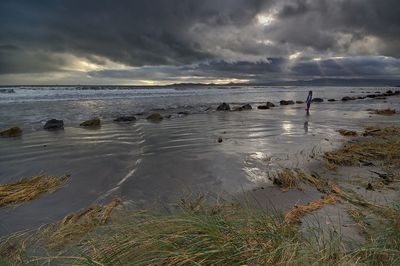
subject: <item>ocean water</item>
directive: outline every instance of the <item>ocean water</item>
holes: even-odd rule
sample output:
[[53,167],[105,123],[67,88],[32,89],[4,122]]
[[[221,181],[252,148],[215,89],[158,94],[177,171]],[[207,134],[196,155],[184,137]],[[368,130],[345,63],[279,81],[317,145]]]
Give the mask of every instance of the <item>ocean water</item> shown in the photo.
[[[305,115],[304,104],[279,106],[279,100],[305,100],[309,87],[228,87],[176,88],[142,88],[106,87],[85,88],[73,87],[28,87],[14,88],[15,93],[0,93],[0,129],[18,125],[25,131],[22,137],[13,139],[0,138],[0,182],[4,183],[42,173],[54,175],[71,174],[71,179],[65,186],[55,192],[16,207],[0,209],[0,235],[60,219],[68,213],[82,209],[93,203],[105,201],[117,196],[140,207],[149,207],[161,203],[167,210],[182,197],[189,194],[204,193],[212,195],[234,195],[260,184],[272,185],[268,178],[271,173],[284,166],[305,167],[325,151],[340,146],[344,138],[335,131],[340,128],[359,130],[370,124],[389,124],[400,123],[399,115],[385,117],[369,114],[368,108],[400,108],[400,96],[392,96],[385,99],[363,99],[346,102],[339,101],[344,96],[363,96],[396,88],[313,87],[314,97],[324,98],[324,103],[312,104],[310,117]],[[224,101],[235,107],[249,102],[254,110],[238,112],[215,112],[215,107]],[[65,129],[60,131],[46,131],[42,129],[45,121],[52,118],[64,119]],[[102,118],[102,126],[98,129],[87,129],[79,127],[79,122],[95,116]],[[145,118],[147,114],[155,111],[172,117],[159,123],[148,122]],[[133,123],[116,123],[112,121],[118,115],[134,115],[139,119]],[[269,110],[258,110],[256,106],[267,101],[274,102],[278,106]],[[335,102],[326,102],[328,98],[340,99]],[[190,115],[177,114],[184,111]],[[218,143],[218,138],[222,138],[222,143]]]

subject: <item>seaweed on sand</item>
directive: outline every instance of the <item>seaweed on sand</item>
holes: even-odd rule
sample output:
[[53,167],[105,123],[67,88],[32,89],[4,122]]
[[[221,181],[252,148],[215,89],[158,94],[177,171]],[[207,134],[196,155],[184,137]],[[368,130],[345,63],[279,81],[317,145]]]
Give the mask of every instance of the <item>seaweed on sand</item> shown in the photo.
[[368,111],[372,114],[384,115],[388,116],[396,114],[396,110],[394,109],[386,108],[388,109],[367,109],[367,111]]
[[306,173],[300,169],[294,169],[284,168],[282,171],[278,172],[274,178],[273,179],[274,184],[279,186],[283,191],[287,191],[292,188],[296,188],[301,190],[302,188],[301,184],[306,183],[310,184],[314,186],[318,189],[322,187],[323,185],[323,181],[312,175]]
[[336,130],[343,136],[356,136],[358,135],[356,131],[349,130],[343,129],[338,129],[340,130]]
[[326,195],[324,198],[313,201],[305,205],[297,205],[295,206],[287,212],[284,218],[284,222],[290,224],[295,223],[299,223],[301,222],[301,218],[307,214],[319,209],[326,205],[331,204],[336,204],[337,200],[336,199],[333,195]]
[[2,207],[29,201],[38,197],[42,194],[47,192],[51,193],[57,190],[69,177],[69,175],[59,176],[39,175],[28,178],[24,178],[10,184],[0,184],[0,207]]

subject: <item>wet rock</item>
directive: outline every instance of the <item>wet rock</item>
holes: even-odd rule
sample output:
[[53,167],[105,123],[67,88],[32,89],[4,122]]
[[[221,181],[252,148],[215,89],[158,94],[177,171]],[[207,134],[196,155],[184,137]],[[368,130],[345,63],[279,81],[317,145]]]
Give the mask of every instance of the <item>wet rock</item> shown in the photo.
[[301,100],[297,101],[296,100],[296,104],[304,104],[304,101],[299,101]]
[[222,143],[223,141],[222,137],[219,137],[218,139],[218,143]]
[[43,128],[46,130],[51,130],[64,129],[64,125],[63,120],[51,119],[45,123],[45,124]]
[[296,103],[292,100],[281,100],[280,103],[280,105],[291,105]]
[[99,118],[94,118],[89,120],[88,120],[81,123],[80,126],[85,127],[99,127],[101,124],[101,122]]
[[217,108],[217,111],[229,111],[231,110],[230,105],[226,103],[224,103],[220,104]]
[[386,94],[393,94],[393,91],[392,90],[388,90],[387,89]]
[[348,101],[353,100],[356,98],[352,97],[346,96],[342,98],[342,101]]
[[233,111],[241,111],[248,110],[252,110],[252,106],[250,104],[247,104],[243,105],[244,106],[234,108]]
[[370,94],[365,97],[369,98],[373,98],[377,97],[377,96],[373,94]]
[[333,102],[337,100],[334,99],[328,99],[328,102]]
[[363,99],[367,98],[363,96],[359,96],[359,97],[356,98],[358,99]]
[[176,113],[179,115],[189,115],[189,112],[185,111],[181,111],[181,112]]
[[267,105],[261,105],[256,108],[263,110],[268,109],[269,109],[271,108]]
[[1,90],[0,88],[0,93],[15,93],[15,90],[11,88],[2,88]]
[[149,121],[154,122],[159,122],[164,119],[163,118],[159,113],[154,113],[150,114],[146,119]]
[[372,184],[370,183],[369,182],[366,188],[366,190],[369,190],[374,191],[375,190]]
[[271,102],[267,102],[266,105],[267,106],[270,108],[273,107],[275,107],[275,104]]
[[22,129],[18,127],[12,127],[10,128],[0,132],[0,136],[3,137],[17,137],[21,135],[22,135]]
[[129,122],[136,121],[136,117],[134,116],[120,116],[122,117],[118,117],[112,121],[119,122]]
[[313,98],[312,101],[314,103],[319,103],[325,101],[321,98]]

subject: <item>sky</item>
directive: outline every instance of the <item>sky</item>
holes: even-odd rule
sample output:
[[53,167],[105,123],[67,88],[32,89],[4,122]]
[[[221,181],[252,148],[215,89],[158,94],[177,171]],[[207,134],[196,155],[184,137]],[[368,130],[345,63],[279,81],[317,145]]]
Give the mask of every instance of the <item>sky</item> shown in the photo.
[[67,85],[89,85],[161,85],[179,83],[263,83],[274,81],[291,81],[327,78],[332,79],[378,79],[387,80],[400,79],[400,0],[117,0],[0,0],[0,85],[38,84]]

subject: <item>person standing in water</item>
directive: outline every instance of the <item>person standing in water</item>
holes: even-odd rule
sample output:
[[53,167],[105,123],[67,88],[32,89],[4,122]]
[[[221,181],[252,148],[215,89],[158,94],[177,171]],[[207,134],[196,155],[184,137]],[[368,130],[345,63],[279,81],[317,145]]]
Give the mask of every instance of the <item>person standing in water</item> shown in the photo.
[[312,100],[312,91],[310,90],[308,94],[306,102],[307,106],[306,109],[307,115],[309,115],[309,111]]

